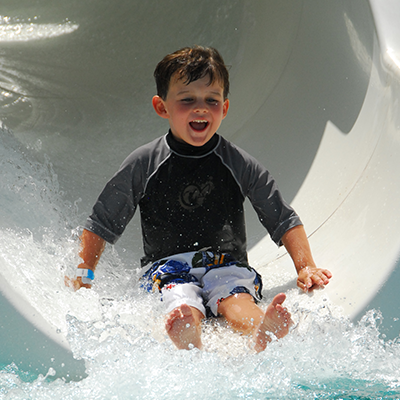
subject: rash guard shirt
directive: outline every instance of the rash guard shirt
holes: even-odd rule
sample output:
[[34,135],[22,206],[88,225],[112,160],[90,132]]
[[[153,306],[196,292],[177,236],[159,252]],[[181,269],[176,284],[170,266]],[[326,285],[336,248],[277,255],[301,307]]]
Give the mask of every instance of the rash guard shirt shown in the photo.
[[273,241],[281,245],[281,239],[285,232],[301,223],[297,214],[283,199],[274,180],[264,166],[247,153],[216,133],[204,146],[198,147],[179,142],[169,133],[133,151],[122,164],[119,170],[106,185],[94,206],[93,211],[86,223],[85,228],[112,244],[117,242],[139,205],[145,257],[142,258],[142,265],[176,254],[208,248],[213,251],[229,253],[239,261],[247,262],[246,235],[243,204],[246,197],[250,200],[261,222],[269,233]]

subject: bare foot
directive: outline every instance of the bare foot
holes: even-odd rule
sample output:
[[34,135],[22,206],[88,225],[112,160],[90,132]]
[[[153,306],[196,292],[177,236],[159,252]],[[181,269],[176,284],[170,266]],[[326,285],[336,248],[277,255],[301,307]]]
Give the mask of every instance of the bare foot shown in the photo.
[[190,349],[194,347],[201,349],[202,345],[201,340],[201,320],[204,316],[200,311],[185,304],[183,304],[172,311],[167,317],[165,325],[167,333],[178,349]]
[[267,308],[264,319],[257,330],[256,330],[254,335],[255,349],[258,352],[265,350],[267,343],[272,340],[269,334],[270,332],[279,339],[287,335],[290,327],[293,323],[291,316],[287,309],[282,306],[282,304],[286,298],[286,294],[280,293],[274,297],[271,303]]

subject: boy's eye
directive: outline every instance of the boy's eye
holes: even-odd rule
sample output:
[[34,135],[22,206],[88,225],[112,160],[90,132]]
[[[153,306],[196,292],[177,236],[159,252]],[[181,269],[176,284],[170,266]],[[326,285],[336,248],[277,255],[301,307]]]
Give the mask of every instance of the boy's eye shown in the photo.
[[[195,101],[195,98],[190,97],[186,97],[181,99],[180,98],[180,102],[185,103],[187,104],[192,103]],[[211,105],[217,105],[219,102],[220,101],[214,98],[208,98],[204,100],[206,101],[205,102]]]
[[208,98],[210,99],[207,99],[207,101],[209,104],[216,105],[218,104],[218,100],[212,98]]

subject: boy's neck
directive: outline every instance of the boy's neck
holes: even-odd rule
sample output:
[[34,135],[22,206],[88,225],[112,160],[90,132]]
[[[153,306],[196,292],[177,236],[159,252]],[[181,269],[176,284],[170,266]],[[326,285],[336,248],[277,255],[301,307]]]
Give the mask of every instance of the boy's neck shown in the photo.
[[179,154],[193,156],[201,156],[210,152],[218,143],[219,139],[219,135],[215,133],[210,139],[207,143],[202,146],[193,146],[187,143],[182,141],[178,141],[174,136],[170,130],[167,136],[167,142],[170,147],[174,151]]

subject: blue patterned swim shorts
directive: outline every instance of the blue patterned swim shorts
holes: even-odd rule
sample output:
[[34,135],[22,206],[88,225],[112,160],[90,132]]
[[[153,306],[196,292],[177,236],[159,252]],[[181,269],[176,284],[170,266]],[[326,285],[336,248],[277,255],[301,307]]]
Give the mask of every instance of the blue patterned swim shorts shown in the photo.
[[250,265],[238,261],[226,253],[217,253],[209,251],[200,251],[177,254],[163,259],[153,263],[143,276],[143,286],[146,290],[160,292],[166,308],[166,314],[184,303],[200,310],[205,316],[218,315],[218,306],[223,299],[238,293],[247,293],[253,296],[256,302],[262,299],[262,282],[261,277]]

